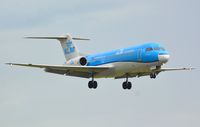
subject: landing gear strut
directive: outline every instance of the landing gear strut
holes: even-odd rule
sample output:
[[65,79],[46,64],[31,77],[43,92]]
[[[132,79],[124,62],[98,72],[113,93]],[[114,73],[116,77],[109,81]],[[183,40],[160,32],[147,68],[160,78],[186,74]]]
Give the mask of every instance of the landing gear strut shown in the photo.
[[92,80],[88,82],[88,88],[93,89],[91,88],[96,89],[98,85],[96,80],[95,82],[94,80],[94,76],[92,74]]
[[122,87],[124,89],[129,89],[129,91],[132,87],[132,83],[128,81],[128,76],[127,74],[126,80],[127,81],[123,82]]

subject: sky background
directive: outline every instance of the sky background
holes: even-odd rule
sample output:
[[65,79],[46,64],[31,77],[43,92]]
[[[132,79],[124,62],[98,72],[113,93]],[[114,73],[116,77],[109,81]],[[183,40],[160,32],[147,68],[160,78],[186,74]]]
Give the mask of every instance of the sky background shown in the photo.
[[92,90],[87,87],[88,79],[84,79],[46,73],[39,69],[9,66],[4,64],[5,62],[57,64],[63,64],[65,60],[60,44],[54,40],[26,40],[22,38],[26,36],[60,35],[64,33],[69,33],[75,37],[81,37],[90,38],[92,41],[85,41],[77,42],[77,46],[81,52],[92,53],[121,48],[144,43],[145,42],[160,42],[170,53],[171,57],[169,63],[164,67],[194,67],[199,68],[200,62],[199,56],[200,18],[200,0],[103,0],[99,1],[91,0],[58,0],[54,1],[44,0],[0,0],[0,106],[0,126],[3,127],[111,127],[169,127],[200,127],[200,87],[199,70],[189,71],[188,72],[182,71],[161,73],[155,81],[147,77],[129,79],[133,84],[133,88],[129,91],[123,90],[121,85],[124,79],[119,80],[109,79],[97,79],[99,85],[97,90]]

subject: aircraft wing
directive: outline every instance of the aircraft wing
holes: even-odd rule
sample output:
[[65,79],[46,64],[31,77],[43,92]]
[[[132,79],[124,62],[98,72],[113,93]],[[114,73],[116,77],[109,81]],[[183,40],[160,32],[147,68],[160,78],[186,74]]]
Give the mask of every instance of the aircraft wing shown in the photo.
[[90,78],[92,75],[93,74],[99,73],[107,70],[113,68],[109,66],[80,66],[64,65],[54,65],[38,64],[32,64],[16,63],[7,63],[5,64],[12,65],[22,66],[31,67],[40,68],[44,68],[46,72],[54,73],[59,74],[73,76],[86,78]]
[[193,70],[195,68],[160,68],[162,69],[158,69],[154,70],[154,72],[158,72],[159,74],[159,72],[168,71],[174,71],[187,70]]
[[[161,68],[159,69],[155,69],[151,71],[147,72],[133,73],[128,73],[129,77],[138,77],[147,76],[151,74],[153,72],[159,74],[157,73],[168,71],[177,71],[188,70],[192,70],[196,68]],[[127,74],[122,75],[114,78],[117,79],[126,78]]]

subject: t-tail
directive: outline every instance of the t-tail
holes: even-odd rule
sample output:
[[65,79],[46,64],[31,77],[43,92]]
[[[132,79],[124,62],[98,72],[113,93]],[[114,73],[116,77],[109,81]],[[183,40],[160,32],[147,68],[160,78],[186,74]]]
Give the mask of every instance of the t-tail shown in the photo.
[[54,36],[44,37],[26,37],[24,38],[35,39],[55,39],[59,40],[63,50],[66,60],[66,61],[70,61],[69,60],[74,58],[80,56],[80,53],[77,48],[73,41],[74,40],[88,40],[90,39],[80,38],[72,38],[69,34],[65,34],[61,36],[59,36],[55,37],[57,36],[52,37]]

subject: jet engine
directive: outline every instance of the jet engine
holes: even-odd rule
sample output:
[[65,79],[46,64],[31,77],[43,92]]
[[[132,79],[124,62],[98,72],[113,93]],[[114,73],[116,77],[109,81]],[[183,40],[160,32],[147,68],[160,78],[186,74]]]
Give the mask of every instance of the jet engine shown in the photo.
[[87,65],[88,61],[87,60],[84,56],[80,56],[75,58],[74,58],[66,62],[66,64],[75,65],[79,65],[83,66]]

